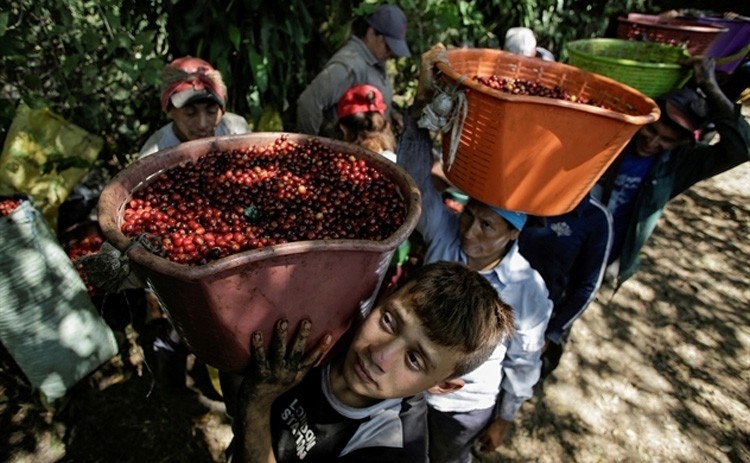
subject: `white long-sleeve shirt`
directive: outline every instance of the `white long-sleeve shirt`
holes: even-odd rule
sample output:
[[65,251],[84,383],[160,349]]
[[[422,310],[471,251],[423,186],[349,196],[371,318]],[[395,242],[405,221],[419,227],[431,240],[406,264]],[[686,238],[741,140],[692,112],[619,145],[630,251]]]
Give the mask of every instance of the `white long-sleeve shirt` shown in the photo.
[[[497,346],[490,358],[475,370],[463,376],[465,386],[456,392],[438,395],[428,394],[428,404],[438,410],[446,412],[464,412],[489,408],[495,404],[500,387],[504,392],[499,414],[504,419],[511,421],[524,402],[533,395],[533,387],[539,379],[541,370],[541,350],[545,341],[545,332],[553,307],[543,280],[518,251],[518,246],[515,242],[509,249],[506,255],[495,268],[482,274],[495,288],[503,301],[513,308],[515,320],[515,334]],[[441,195],[433,186],[430,174],[433,160],[431,140],[427,131],[416,127],[415,122],[408,115],[405,119],[405,130],[398,147],[398,162],[415,180],[422,195],[422,212],[417,229],[423,236],[427,245],[425,263],[440,261],[457,261],[466,263],[467,259],[460,246],[459,216],[449,211],[443,204]]]

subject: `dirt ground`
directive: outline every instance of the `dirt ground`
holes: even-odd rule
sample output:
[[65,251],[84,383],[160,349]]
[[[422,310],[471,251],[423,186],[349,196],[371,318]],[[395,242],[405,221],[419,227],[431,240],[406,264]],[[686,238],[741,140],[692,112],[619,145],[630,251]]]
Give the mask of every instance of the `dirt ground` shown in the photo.
[[[482,461],[527,462],[750,462],[750,187],[750,165],[746,164],[699,185],[672,202],[646,249],[641,271],[614,294],[608,286],[576,324],[559,368],[536,391],[535,397],[524,405],[503,447]],[[0,462],[221,462],[232,433],[221,401],[211,400],[195,389],[183,394],[168,394],[155,387],[148,366],[140,377],[118,356],[81,383],[53,407],[43,405],[26,384],[5,351],[0,353]]]

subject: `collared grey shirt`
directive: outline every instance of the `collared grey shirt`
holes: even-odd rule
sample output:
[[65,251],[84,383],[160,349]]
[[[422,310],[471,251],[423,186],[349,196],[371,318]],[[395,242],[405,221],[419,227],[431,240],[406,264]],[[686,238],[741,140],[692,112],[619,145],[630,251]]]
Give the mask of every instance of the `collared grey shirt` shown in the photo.
[[385,104],[390,110],[393,94],[393,89],[385,68],[370,51],[364,42],[356,36],[352,36],[344,46],[338,50],[321,71],[300,95],[297,101],[297,125],[296,130],[301,133],[317,135],[328,125],[334,125],[337,119],[336,112],[336,107],[340,98],[351,86],[361,84],[370,84],[379,89],[383,95]]

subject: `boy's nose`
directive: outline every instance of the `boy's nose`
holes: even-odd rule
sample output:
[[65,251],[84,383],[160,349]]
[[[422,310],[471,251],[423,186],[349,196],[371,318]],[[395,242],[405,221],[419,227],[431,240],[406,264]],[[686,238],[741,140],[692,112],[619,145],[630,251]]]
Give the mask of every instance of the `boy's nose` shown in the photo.
[[377,373],[384,373],[390,370],[394,363],[394,361],[397,357],[398,348],[393,342],[380,344],[371,348],[371,358],[374,365],[378,370]]

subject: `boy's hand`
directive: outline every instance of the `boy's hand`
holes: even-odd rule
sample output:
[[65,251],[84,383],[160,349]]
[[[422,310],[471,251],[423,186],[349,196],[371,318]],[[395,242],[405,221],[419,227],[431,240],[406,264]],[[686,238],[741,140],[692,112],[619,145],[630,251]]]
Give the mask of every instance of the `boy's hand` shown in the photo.
[[280,319],[276,324],[275,335],[270,348],[270,352],[266,352],[262,332],[253,332],[251,350],[251,361],[250,366],[243,380],[240,391],[240,400],[245,404],[252,404],[259,407],[270,407],[276,398],[300,382],[308,372],[321,358],[331,343],[331,335],[326,335],[309,353],[305,353],[306,342],[311,330],[311,323],[308,319],[301,322],[291,345],[288,344],[288,320]]

